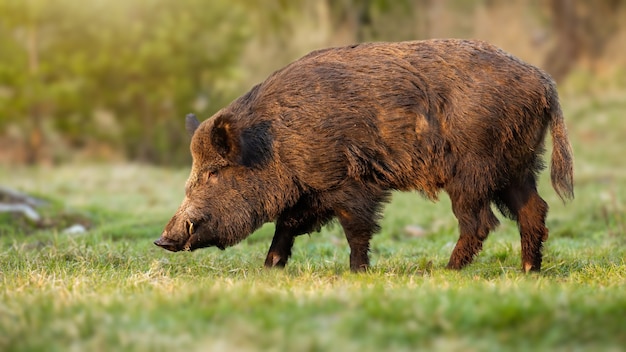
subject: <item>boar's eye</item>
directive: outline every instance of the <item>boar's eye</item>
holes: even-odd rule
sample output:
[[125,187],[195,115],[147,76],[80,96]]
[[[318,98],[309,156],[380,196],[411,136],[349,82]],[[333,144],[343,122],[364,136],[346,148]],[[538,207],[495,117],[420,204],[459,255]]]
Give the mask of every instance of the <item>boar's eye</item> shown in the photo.
[[207,170],[206,172],[205,170],[203,177],[203,181],[206,183],[210,181],[215,181],[215,178],[217,174],[217,170]]

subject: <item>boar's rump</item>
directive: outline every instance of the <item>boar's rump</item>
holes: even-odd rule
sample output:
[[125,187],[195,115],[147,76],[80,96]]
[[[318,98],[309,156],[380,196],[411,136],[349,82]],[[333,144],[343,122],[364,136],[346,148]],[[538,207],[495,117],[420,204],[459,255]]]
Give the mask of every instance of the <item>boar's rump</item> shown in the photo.
[[392,190],[415,190],[434,200],[441,189],[448,193],[459,225],[460,236],[448,263],[448,268],[459,269],[470,263],[490,231],[497,227],[498,221],[491,208],[492,204],[520,225],[522,270],[541,270],[542,245],[549,235],[545,222],[548,206],[536,191],[537,176],[543,167],[542,158],[546,130],[550,130],[552,138],[551,179],[556,192],[565,200],[573,197],[572,155],[555,84],[548,74],[485,42],[465,40],[428,40],[396,43],[370,43],[314,51],[280,70],[201,124],[193,115],[187,117],[187,130],[192,136],[190,148],[193,162],[182,203],[155,244],[172,251],[189,250],[211,246],[223,249],[240,242],[265,222],[274,221],[277,227],[264,265],[282,267],[287,263],[296,236],[318,230],[331,219],[338,218],[350,247],[350,269],[357,271],[367,269],[370,238],[378,229],[381,206],[388,199]]

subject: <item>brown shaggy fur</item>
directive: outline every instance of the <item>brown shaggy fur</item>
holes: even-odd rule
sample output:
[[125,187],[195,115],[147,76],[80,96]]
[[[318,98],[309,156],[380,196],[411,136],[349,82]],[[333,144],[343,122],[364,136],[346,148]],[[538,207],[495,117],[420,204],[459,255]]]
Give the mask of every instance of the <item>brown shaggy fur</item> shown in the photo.
[[350,268],[355,271],[367,269],[370,238],[377,230],[382,203],[388,200],[392,190],[415,190],[433,200],[441,189],[449,194],[453,211],[459,222],[460,236],[449,262],[448,268],[461,269],[481,250],[483,241],[499,223],[490,206],[494,203],[504,214],[518,222],[522,246],[522,266],[525,271],[541,269],[541,247],[549,235],[545,223],[548,206],[536,191],[537,174],[544,167],[541,158],[546,131],[550,129],[553,142],[551,171],[553,187],[563,199],[573,198],[572,155],[554,82],[546,73],[484,42],[463,40],[431,40],[411,42],[363,44],[315,51],[285,67],[201,124],[191,115],[186,124],[192,136],[191,149],[193,164],[183,202],[156,244],[173,251],[215,246],[222,249],[240,242],[265,222],[276,221],[276,231],[265,262],[266,266],[285,266],[296,236],[317,230],[333,218],[339,218],[350,247]]

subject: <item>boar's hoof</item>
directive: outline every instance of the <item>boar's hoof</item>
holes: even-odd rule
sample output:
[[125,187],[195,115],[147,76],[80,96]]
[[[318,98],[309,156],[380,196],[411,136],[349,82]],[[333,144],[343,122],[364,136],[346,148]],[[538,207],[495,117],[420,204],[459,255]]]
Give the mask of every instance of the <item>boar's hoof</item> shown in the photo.
[[356,273],[364,273],[368,271],[369,269],[369,265],[367,264],[361,264],[359,265],[351,266],[351,272]]
[[539,265],[534,265],[531,263],[524,263],[523,267],[524,273],[535,272],[539,272],[541,271],[541,267],[539,263]]
[[286,264],[286,260],[283,259],[279,254],[274,252],[270,252],[267,257],[265,262],[265,266],[269,268],[275,267],[280,268],[284,267]]

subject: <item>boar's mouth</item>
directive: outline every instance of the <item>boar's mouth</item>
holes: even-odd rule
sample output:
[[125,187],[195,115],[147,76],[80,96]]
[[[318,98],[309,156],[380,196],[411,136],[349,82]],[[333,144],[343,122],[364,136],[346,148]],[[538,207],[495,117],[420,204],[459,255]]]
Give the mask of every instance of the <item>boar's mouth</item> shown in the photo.
[[154,244],[160,247],[173,252],[184,251],[193,251],[197,249],[214,246],[224,251],[225,246],[215,241],[201,241],[198,230],[200,227],[200,223],[195,223],[189,220],[186,220],[185,225],[185,230],[187,237],[186,241],[184,243],[174,241],[168,238],[165,234],[155,241]]
[[185,236],[177,241],[170,238],[169,231],[166,229],[160,238],[155,241],[154,240],[154,244],[160,247],[169,251],[176,252],[183,250],[188,251],[192,250],[192,246],[194,238],[194,232],[197,227],[192,221],[186,219],[184,227]]

